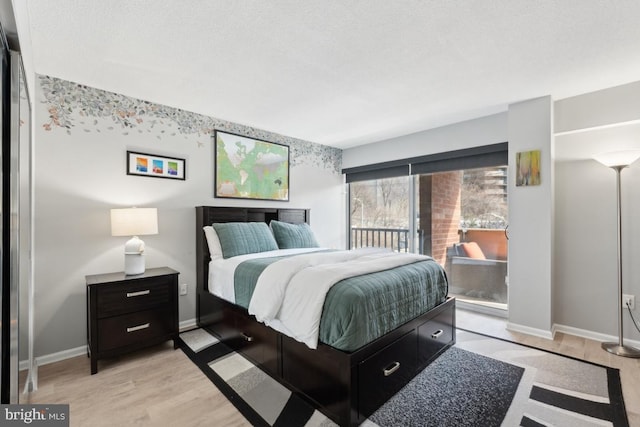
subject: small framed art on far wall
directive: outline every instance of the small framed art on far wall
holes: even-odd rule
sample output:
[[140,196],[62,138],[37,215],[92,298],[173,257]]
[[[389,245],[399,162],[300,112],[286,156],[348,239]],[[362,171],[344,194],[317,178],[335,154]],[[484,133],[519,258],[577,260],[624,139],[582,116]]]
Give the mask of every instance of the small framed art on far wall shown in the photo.
[[181,180],[185,180],[186,165],[184,159],[137,152],[127,151],[127,175],[133,175]]

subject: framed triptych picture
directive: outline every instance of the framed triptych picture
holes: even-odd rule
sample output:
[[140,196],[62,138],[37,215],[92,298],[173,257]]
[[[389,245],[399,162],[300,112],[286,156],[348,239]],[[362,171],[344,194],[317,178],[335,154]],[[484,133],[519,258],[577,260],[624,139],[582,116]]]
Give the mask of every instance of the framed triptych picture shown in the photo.
[[185,160],[180,158],[175,158],[137,152],[127,151],[127,175],[133,175],[172,179],[185,180]]

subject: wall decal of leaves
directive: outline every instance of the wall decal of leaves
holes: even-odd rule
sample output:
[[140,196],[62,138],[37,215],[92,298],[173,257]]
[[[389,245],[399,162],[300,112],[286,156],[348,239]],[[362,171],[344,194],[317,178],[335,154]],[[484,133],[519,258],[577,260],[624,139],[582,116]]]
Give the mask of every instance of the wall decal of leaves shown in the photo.
[[[341,174],[342,150],[336,148],[277,134],[183,110],[138,99],[49,76],[37,75],[49,116],[48,120],[41,125],[45,131],[63,130],[69,135],[78,128],[87,133],[104,131],[119,132],[124,136],[128,136],[146,132],[155,135],[158,140],[168,136],[195,136],[199,138],[206,138],[206,143],[212,144],[213,131],[216,129],[289,146],[291,151],[291,167],[309,165],[329,170],[336,174]],[[205,142],[197,140],[198,147],[205,147]]]

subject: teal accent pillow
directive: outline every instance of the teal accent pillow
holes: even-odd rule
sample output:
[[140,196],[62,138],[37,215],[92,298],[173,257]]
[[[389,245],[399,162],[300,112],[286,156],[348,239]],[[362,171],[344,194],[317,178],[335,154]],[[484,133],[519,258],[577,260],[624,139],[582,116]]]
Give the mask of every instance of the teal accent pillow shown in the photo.
[[228,223],[215,223],[213,226],[218,236],[224,259],[240,255],[262,252],[273,250],[277,250],[278,246],[270,229],[266,223],[258,222],[232,222]]
[[281,249],[302,248],[310,248],[319,247],[314,235],[310,227],[307,223],[294,224],[273,220],[270,224],[274,236],[279,248]]

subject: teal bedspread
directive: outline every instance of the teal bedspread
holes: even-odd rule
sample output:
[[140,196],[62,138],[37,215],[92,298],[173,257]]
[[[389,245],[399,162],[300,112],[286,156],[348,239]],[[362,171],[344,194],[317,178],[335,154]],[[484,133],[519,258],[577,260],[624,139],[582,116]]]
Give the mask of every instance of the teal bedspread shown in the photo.
[[282,259],[286,257],[272,257],[270,258],[260,258],[248,260],[241,263],[236,269],[234,273],[234,284],[235,300],[236,304],[248,309],[258,278],[265,268],[274,262]]
[[[425,260],[379,272],[362,275],[342,280],[334,285],[327,294],[321,317],[319,336],[321,342],[344,351],[354,351],[397,327],[437,306],[445,300],[448,292],[448,286],[445,271],[435,260]],[[236,303],[244,308],[248,307],[259,276],[266,267],[283,257],[254,259],[243,262],[236,268],[234,282]]]

